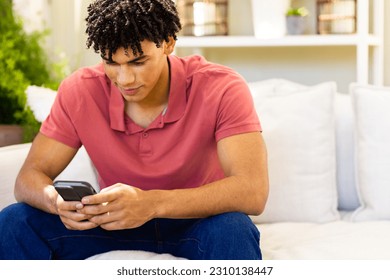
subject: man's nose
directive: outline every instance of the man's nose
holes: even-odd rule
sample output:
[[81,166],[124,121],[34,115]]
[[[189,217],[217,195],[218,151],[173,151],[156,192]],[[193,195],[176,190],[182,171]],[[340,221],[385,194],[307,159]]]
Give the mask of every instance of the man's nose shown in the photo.
[[121,65],[118,71],[117,76],[117,83],[122,86],[125,87],[134,83],[135,79],[135,74],[128,65]]

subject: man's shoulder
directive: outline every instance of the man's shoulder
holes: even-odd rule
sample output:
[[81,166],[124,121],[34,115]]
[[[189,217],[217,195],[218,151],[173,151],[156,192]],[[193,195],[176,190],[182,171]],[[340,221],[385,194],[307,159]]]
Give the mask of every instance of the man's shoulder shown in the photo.
[[173,59],[174,67],[181,67],[181,74],[184,75],[182,78],[188,81],[195,82],[216,84],[214,83],[224,83],[228,81],[239,80],[243,81],[242,76],[238,72],[231,68],[227,66],[216,63],[206,60],[203,56],[197,55],[190,55],[192,56],[181,57],[183,58],[175,57]]
[[105,73],[103,67],[101,63],[97,64],[96,65],[83,67],[78,69],[70,75],[70,77],[82,79],[89,79],[105,77]]
[[83,87],[88,87],[89,84],[95,84],[96,82],[101,83],[98,81],[103,80],[107,79],[106,78],[102,64],[96,64],[98,65],[83,67],[78,69],[72,73],[62,81],[61,87],[70,88],[82,86]]
[[186,68],[187,72],[195,74],[197,73],[212,72],[218,71],[230,73],[229,72],[235,73],[235,71],[231,68],[224,65],[223,65],[209,61],[205,58],[203,56],[197,55],[191,55],[184,57],[180,58],[176,57],[176,60],[180,60],[181,64]]

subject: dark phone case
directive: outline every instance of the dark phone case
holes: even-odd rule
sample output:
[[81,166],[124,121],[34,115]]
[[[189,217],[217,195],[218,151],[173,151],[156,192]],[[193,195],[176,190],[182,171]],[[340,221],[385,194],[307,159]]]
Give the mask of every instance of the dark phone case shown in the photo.
[[92,186],[87,182],[81,181],[54,181],[54,186],[57,191],[65,201],[79,201],[85,196],[89,195],[96,194],[96,192]]

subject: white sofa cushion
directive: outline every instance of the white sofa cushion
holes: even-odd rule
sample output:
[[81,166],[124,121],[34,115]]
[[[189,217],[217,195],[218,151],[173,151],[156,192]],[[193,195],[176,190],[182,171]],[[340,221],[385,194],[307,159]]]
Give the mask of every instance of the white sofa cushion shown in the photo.
[[356,158],[357,182],[360,201],[362,206],[356,210],[352,216],[352,220],[357,221],[386,219],[390,219],[390,87],[378,87],[374,86],[353,84],[350,88],[350,92],[352,96],[356,122]]
[[88,260],[186,260],[183,258],[176,257],[170,254],[161,254],[152,252],[133,250],[113,250],[115,251],[105,252],[107,253],[98,254],[88,258]]
[[31,144],[27,143],[28,144],[21,144],[8,146],[0,148],[0,177],[1,175],[0,184],[0,210],[9,205],[10,204],[15,202],[13,191],[17,175],[29,151]]
[[268,157],[270,188],[269,197],[265,210],[261,216],[251,218],[257,223],[269,223],[289,221],[294,222],[327,222],[341,219],[337,210],[336,163],[334,98],[336,91],[336,86],[334,82],[330,82],[308,87],[283,80],[273,79],[249,84],[263,129],[263,134],[268,150]]
[[357,223],[344,221],[335,221],[323,224],[313,223],[279,223],[258,225],[261,234],[261,246],[264,260],[366,260],[390,260],[390,222],[386,221],[378,221],[374,222],[370,221]]

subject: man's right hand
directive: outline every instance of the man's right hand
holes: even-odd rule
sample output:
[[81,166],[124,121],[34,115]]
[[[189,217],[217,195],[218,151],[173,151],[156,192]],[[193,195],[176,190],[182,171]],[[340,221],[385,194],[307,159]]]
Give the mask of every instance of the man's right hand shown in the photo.
[[86,230],[98,227],[98,225],[88,220],[93,216],[92,215],[88,215],[77,212],[85,206],[79,201],[64,201],[62,197],[58,195],[57,202],[57,212],[61,220],[67,229],[74,230]]

